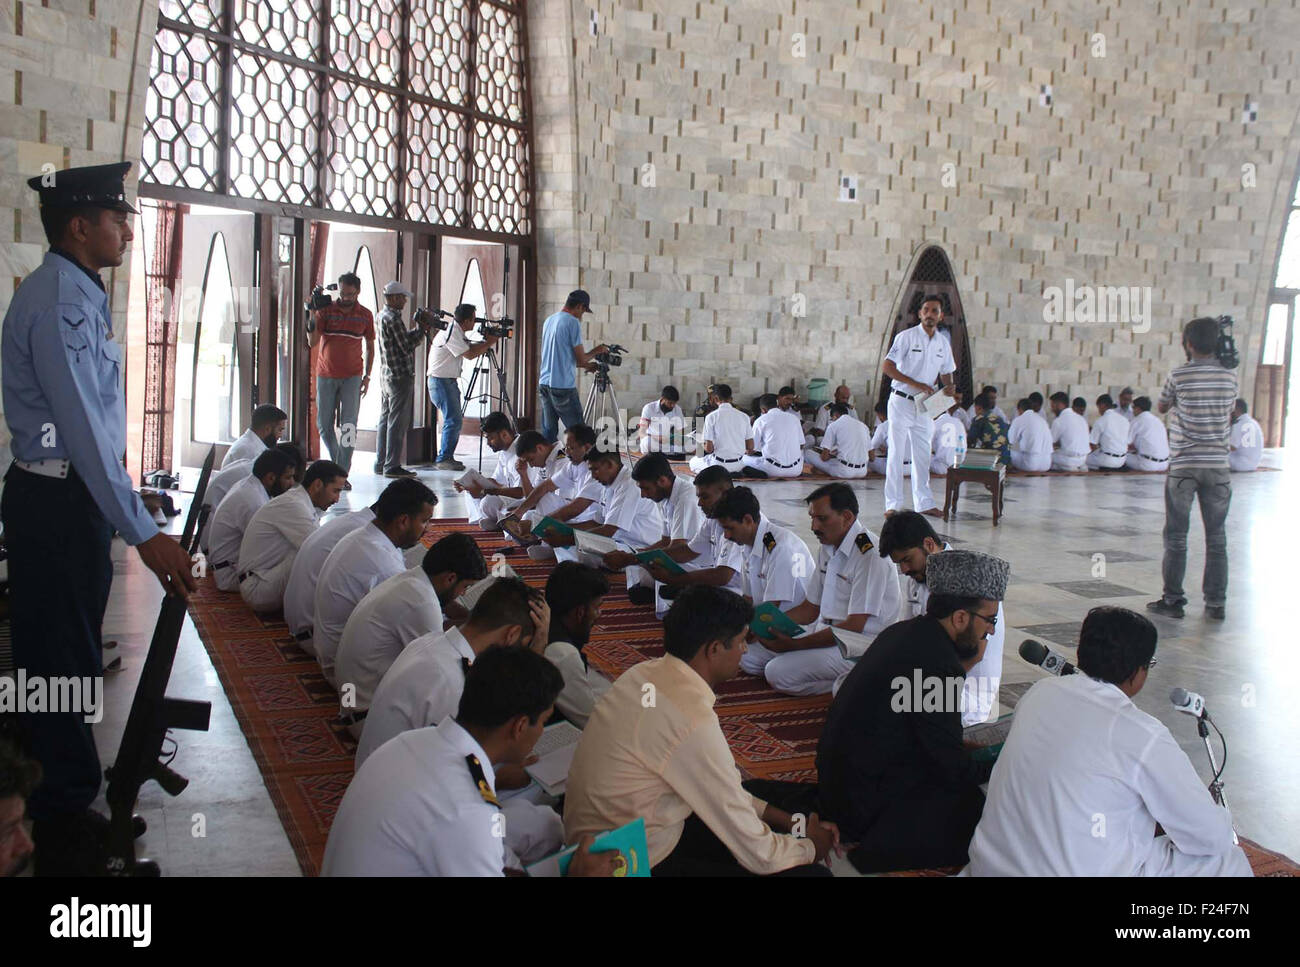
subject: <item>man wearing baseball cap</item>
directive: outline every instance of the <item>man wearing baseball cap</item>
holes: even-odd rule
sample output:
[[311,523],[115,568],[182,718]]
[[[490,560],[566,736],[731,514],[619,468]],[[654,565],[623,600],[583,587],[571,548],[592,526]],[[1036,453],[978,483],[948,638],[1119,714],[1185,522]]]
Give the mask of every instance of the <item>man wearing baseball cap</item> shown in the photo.
[[545,319],[542,332],[542,354],[539,375],[539,389],[542,406],[541,432],[548,442],[555,443],[558,438],[558,420],[568,428],[584,422],[577,389],[576,368],[594,369],[593,357],[608,350],[605,344],[597,345],[589,352],[583,349],[580,323],[582,315],[590,310],[590,297],[585,290],[574,290],[568,295],[564,308]]
[[[133,237],[131,222],[135,210],[125,199],[124,182],[129,162],[62,170],[50,168],[27,183],[39,193],[41,221],[51,248],[42,262],[17,288],[4,320],[1,350],[4,414],[12,435],[13,464],[9,467],[0,508],[8,551],[12,640],[16,667],[29,681],[69,678],[85,681],[103,678],[101,629],[113,575],[111,549],[114,532],[134,547],[168,592],[186,597],[195,585],[190,558],[175,539],[162,533],[136,493],[123,463],[126,441],[122,346],[114,340],[109,298],[99,271],[120,266]],[[88,713],[66,710],[19,713],[19,732],[27,755],[39,762],[45,778],[29,798],[37,875],[87,875],[103,872],[107,819],[91,810],[103,777]]]
[[413,293],[398,281],[390,281],[383,288],[385,306],[379,316],[379,329],[381,380],[381,411],[377,427],[376,459],[373,472],[392,478],[416,476],[415,472],[401,466],[401,461],[412,416],[415,348],[422,344],[430,329],[428,322],[419,322],[408,329],[402,319],[402,312]]

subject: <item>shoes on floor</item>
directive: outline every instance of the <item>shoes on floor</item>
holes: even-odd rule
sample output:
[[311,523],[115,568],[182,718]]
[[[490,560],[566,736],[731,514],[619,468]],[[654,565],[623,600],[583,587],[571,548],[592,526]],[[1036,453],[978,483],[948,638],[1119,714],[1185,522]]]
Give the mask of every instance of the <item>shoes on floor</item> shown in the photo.
[[466,466],[460,462],[454,459],[438,461],[435,465],[435,469],[439,470],[462,471],[466,470]]
[[746,466],[739,472],[743,477],[755,479],[766,479],[769,475],[764,471]]
[[383,475],[383,467],[377,464],[373,466],[373,472],[375,476]]
[[1151,612],[1173,618],[1183,618],[1185,613],[1182,604],[1168,604],[1163,598],[1147,603],[1146,608]]
[[414,471],[400,466],[393,470],[384,472],[383,476],[387,478],[396,478],[415,477],[419,475]]
[[1205,609],[1205,617],[1216,620],[1225,620],[1226,617],[1225,606],[1211,606],[1207,605]]
[[636,585],[628,589],[628,595],[629,599],[633,604],[640,605],[648,605],[654,602],[655,594],[653,586]]
[[682,588],[678,586],[665,584],[659,587],[659,597],[665,600],[675,600]]

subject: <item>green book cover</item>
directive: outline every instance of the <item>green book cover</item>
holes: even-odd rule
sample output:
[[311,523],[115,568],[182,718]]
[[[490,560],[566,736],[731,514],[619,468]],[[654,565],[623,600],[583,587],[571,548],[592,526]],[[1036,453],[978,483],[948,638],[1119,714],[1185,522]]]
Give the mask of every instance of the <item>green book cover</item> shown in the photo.
[[[632,822],[614,830],[596,836],[591,847],[592,853],[617,850],[620,856],[619,865],[614,877],[651,877],[645,822],[643,818],[638,818]],[[566,875],[577,847],[569,847],[559,853],[538,862],[527,868],[528,875],[550,877]]]
[[755,607],[755,614],[750,626],[752,631],[760,638],[772,638],[771,632],[775,630],[793,638],[803,633],[804,629],[790,618],[773,602],[765,602]]
[[647,565],[655,563],[662,565],[670,574],[684,574],[687,570],[675,561],[662,549],[656,549],[639,552],[635,556],[640,563]]
[[574,529],[570,526],[551,517],[545,516],[537,523],[532,530],[533,535],[540,537],[571,537],[574,533]]

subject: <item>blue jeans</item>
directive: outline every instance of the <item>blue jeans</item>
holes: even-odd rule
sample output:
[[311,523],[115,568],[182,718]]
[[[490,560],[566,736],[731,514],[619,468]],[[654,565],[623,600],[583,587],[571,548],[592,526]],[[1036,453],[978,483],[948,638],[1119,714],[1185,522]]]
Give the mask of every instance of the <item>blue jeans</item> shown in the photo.
[[541,433],[548,442],[555,443],[558,438],[557,418],[564,423],[566,428],[582,423],[583,415],[576,388],[555,388],[540,384],[539,389],[542,405]]
[[454,378],[441,378],[431,376],[426,380],[431,401],[442,417],[443,423],[437,462],[453,460],[460,434],[463,414],[458,380]]
[[[349,472],[356,439],[362,377],[358,376],[344,378],[317,377],[317,424],[320,437],[332,460],[340,466],[345,472]],[[338,425],[341,431],[341,439],[335,436],[335,411],[340,411]]]

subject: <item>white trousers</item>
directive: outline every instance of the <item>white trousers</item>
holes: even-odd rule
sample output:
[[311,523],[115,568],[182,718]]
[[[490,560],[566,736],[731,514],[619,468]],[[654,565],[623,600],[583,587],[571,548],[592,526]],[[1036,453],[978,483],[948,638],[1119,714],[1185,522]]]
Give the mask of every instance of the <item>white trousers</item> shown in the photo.
[[776,466],[765,457],[745,455],[742,460],[744,466],[764,472],[770,477],[779,478],[793,478],[801,476],[803,471],[803,463],[799,462],[792,467],[785,468]]
[[930,474],[945,477],[948,471],[951,467],[951,456],[945,458],[939,455],[932,455],[930,461]]
[[1189,854],[1179,851],[1166,834],[1154,838],[1148,856],[1139,867],[1137,875],[1145,877],[1166,876],[1187,877],[1192,876],[1215,877],[1249,877],[1254,875],[1244,851],[1236,846],[1224,853],[1206,856]]
[[508,515],[514,507],[521,503],[522,499],[504,497],[497,495],[489,495],[479,499],[469,498],[470,507],[469,522],[484,525],[496,525],[500,520]]
[[1039,472],[1048,471],[1051,467],[1053,455],[1049,452],[1036,452],[1011,449],[1011,467],[1024,471]]
[[[930,454],[933,421],[923,410],[919,411],[914,401],[891,392],[888,401],[888,445],[884,494],[886,511],[901,509],[904,499],[903,472],[904,458],[909,454]],[[913,460],[911,486],[914,509],[919,513],[936,507],[930,488],[928,460]]]
[[[884,456],[874,458],[869,461],[869,469],[873,472],[879,475],[886,475],[887,469],[887,460]],[[904,462],[903,471],[904,478],[911,476],[911,462],[908,460]]]
[[1086,455],[1067,454],[1059,450],[1054,450],[1052,456],[1050,469],[1058,471],[1080,471],[1087,470]]
[[805,460],[808,465],[821,472],[840,479],[861,479],[867,475],[868,467],[851,468],[843,465],[836,456],[824,461],[814,449],[805,453]]
[[250,574],[240,583],[239,590],[242,598],[255,612],[272,612],[282,608],[285,589],[296,554],[290,554],[271,570]]
[[554,809],[535,803],[521,794],[501,801],[501,811],[504,821],[504,840],[508,851],[513,853],[525,866],[537,862],[558,851],[563,844],[564,837],[563,822]]
[[719,459],[716,453],[707,453],[707,454],[691,457],[688,463],[692,472],[698,474],[708,467],[717,464],[722,466],[731,473],[738,473],[744,468],[744,454],[724,460]]
[[782,653],[773,652],[760,643],[749,643],[740,663],[741,669],[751,674],[763,676],[773,688],[785,694],[806,696],[830,693],[837,680],[852,670],[853,663],[843,657],[837,645]]
[[1136,453],[1129,453],[1125,459],[1125,466],[1132,470],[1147,472],[1163,472],[1169,469],[1169,460],[1155,461]]
[[1086,459],[1087,469],[1117,469],[1125,465],[1125,456],[1113,457],[1098,449],[1089,453]]
[[1229,451],[1229,467],[1231,471],[1242,472],[1252,472],[1257,470],[1261,461],[1262,451],[1240,448],[1236,451]]

